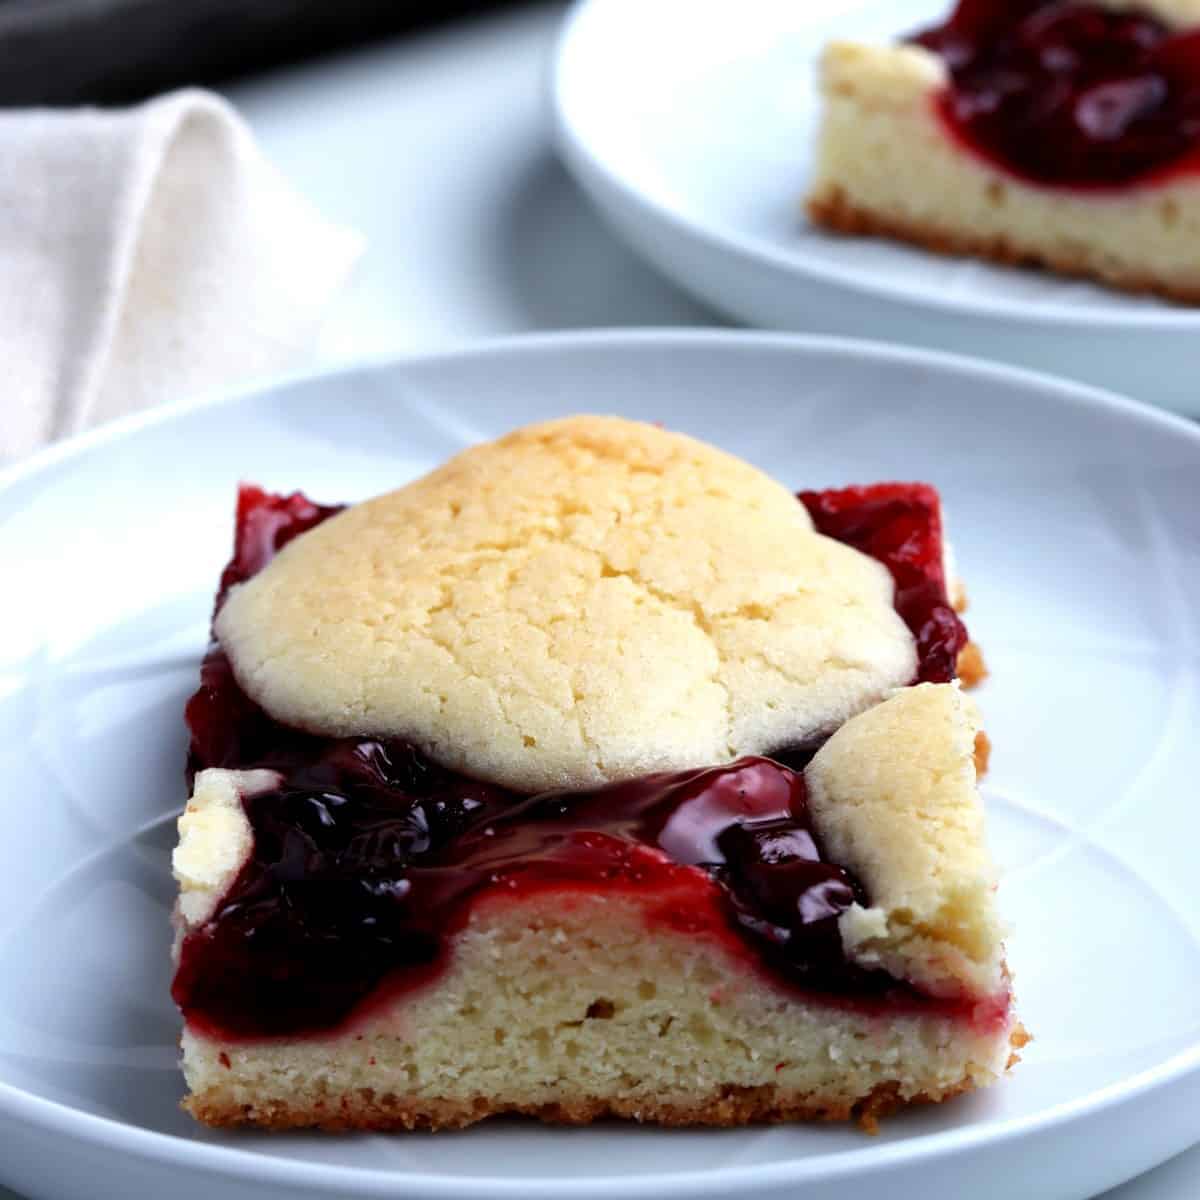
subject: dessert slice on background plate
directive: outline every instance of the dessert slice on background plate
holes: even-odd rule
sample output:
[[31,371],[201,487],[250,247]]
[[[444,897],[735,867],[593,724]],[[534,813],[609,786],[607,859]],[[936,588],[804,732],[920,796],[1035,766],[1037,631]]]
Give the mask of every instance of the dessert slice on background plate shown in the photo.
[[187,1108],[206,1123],[375,1128],[450,1127],[506,1112],[571,1123],[614,1115],[678,1125],[878,1115],[908,1102],[940,1100],[999,1079],[1024,1036],[1012,1007],[976,780],[977,716],[954,678],[967,635],[952,606],[936,492],[919,484],[793,495],[747,464],[689,438],[615,418],[574,418],[531,427],[467,451],[408,487],[344,511],[243,489],[234,557],[223,577],[201,688],[188,705],[194,793],[180,822],[175,996],[183,1012]]
[[889,47],[836,42],[827,47],[822,66],[823,114],[815,179],[806,204],[814,222],[843,233],[890,236],[938,251],[1041,266],[1133,291],[1150,291],[1181,302],[1200,303],[1200,6],[1190,0],[962,0],[945,23]]

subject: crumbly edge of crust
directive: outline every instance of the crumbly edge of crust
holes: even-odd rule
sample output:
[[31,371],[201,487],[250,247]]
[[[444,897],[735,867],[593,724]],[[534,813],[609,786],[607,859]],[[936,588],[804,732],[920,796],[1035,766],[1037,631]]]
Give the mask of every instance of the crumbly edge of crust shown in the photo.
[[[311,1128],[328,1132],[363,1131],[387,1132],[456,1130],[496,1116],[525,1116],[553,1125],[585,1125],[608,1117],[672,1127],[721,1127],[815,1121],[840,1122],[855,1119],[866,1132],[877,1133],[879,1121],[906,1107],[943,1102],[976,1089],[972,1079],[965,1078],[938,1092],[923,1092],[904,1101],[899,1081],[882,1082],[864,1099],[852,1102],[842,1098],[773,1087],[733,1087],[686,1102],[631,1100],[583,1095],[549,1104],[512,1104],[482,1095],[469,1101],[408,1098],[390,1093],[380,1095],[369,1090],[333,1097],[320,1105],[293,1103],[275,1098],[256,1105],[234,1104],[217,1094],[202,1093],[185,1098],[181,1106],[196,1120],[215,1128],[253,1127],[267,1132]],[[1019,1062],[1019,1051],[1033,1039],[1019,1023],[1012,1029],[1007,1070]]]
[[899,1082],[882,1083],[865,1099],[856,1103],[770,1087],[732,1088],[688,1102],[626,1100],[585,1096],[543,1105],[507,1104],[482,1095],[469,1102],[454,1100],[411,1100],[401,1096],[364,1093],[331,1098],[329,1104],[315,1107],[273,1099],[253,1108],[199,1095],[184,1101],[182,1106],[202,1124],[222,1128],[245,1126],[274,1131],[311,1127],[329,1132],[357,1130],[384,1131],[434,1131],[460,1129],[492,1117],[510,1115],[530,1117],[551,1125],[585,1125],[608,1117],[673,1127],[701,1126],[721,1127],[806,1121],[843,1121],[855,1119],[873,1132],[878,1120],[909,1104],[938,1103],[973,1089],[973,1083],[967,1079],[939,1094],[922,1094],[904,1102],[899,1096]]
[[968,642],[959,653],[956,666],[957,674],[962,687],[969,690],[978,686],[988,677],[989,673],[981,648],[976,642]]
[[977,780],[982,779],[988,770],[992,748],[991,740],[985,732],[981,730],[976,734],[973,754]]
[[[961,685],[966,691],[980,685],[990,674],[981,647],[975,641],[968,641],[959,653],[956,663],[956,672]],[[969,597],[965,586],[961,580],[955,580],[951,593],[951,603],[956,613],[961,615],[969,609]],[[978,774],[981,778],[987,764],[987,753],[980,754],[977,749],[976,761]],[[982,734],[978,736],[987,742],[986,735]]]
[[944,256],[980,258],[1010,266],[1040,268],[1063,275],[1091,279],[1124,292],[1155,295],[1181,305],[1200,306],[1200,289],[1171,285],[1155,276],[1097,270],[1086,255],[1051,254],[1020,245],[1004,236],[980,236],[960,230],[949,230],[876,212],[852,201],[838,185],[831,185],[806,202],[807,214],[819,225],[845,235],[885,237],[909,243]]
[[400,1096],[360,1094],[332,1098],[328,1106],[310,1107],[275,1099],[247,1111],[247,1107],[196,1096],[184,1102],[185,1110],[206,1125],[222,1128],[247,1126],[274,1131],[311,1127],[330,1132],[357,1130],[384,1131],[435,1131],[460,1129],[492,1117],[510,1115],[530,1117],[551,1125],[585,1125],[608,1117],[673,1127],[703,1126],[728,1128],[746,1125],[810,1121],[838,1122],[855,1119],[873,1132],[879,1120],[908,1105],[940,1102],[971,1090],[974,1084],[966,1080],[938,1095],[922,1094],[906,1102],[899,1098],[899,1083],[882,1083],[864,1100],[852,1105],[843,1100],[781,1090],[773,1087],[734,1088],[687,1103],[633,1101],[585,1096],[544,1105],[503,1104],[483,1095],[469,1102],[454,1100],[408,1100]]

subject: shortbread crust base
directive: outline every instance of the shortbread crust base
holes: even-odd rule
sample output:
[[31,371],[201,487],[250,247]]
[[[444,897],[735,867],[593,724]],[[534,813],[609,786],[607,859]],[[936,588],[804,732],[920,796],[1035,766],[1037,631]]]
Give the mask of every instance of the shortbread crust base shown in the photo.
[[1132,268],[1118,268],[1109,263],[1104,264],[1082,244],[1070,253],[1034,247],[1004,234],[978,234],[903,218],[893,213],[875,212],[863,204],[856,204],[841,190],[833,186],[808,202],[807,209],[812,220],[823,227],[847,235],[882,237],[905,242],[944,256],[980,258],[1008,266],[1041,268],[1061,275],[1095,280],[1115,289],[1135,294],[1153,295],[1184,305],[1200,305],[1200,285],[1181,285]]
[[717,941],[648,926],[636,902],[597,895],[559,895],[479,906],[456,943],[452,966],[424,992],[403,995],[353,1030],[332,1037],[238,1043],[184,1031],[184,1070],[193,1092],[184,1107],[207,1125],[374,1130],[457,1128],[498,1114],[523,1114],[554,1123],[578,1124],[610,1116],[671,1125],[719,1125],[858,1117],[867,1123],[903,1105],[943,1100],[997,1080],[1006,1069],[1021,1029],[995,1016],[974,1022],[956,1016],[854,1011],[782,991]]
[[868,1129],[906,1104],[939,1102],[971,1089],[972,1083],[968,1081],[937,1096],[918,1095],[905,1101],[898,1098],[898,1083],[882,1083],[864,1100],[852,1104],[772,1087],[723,1089],[708,1096],[678,1101],[586,1097],[540,1104],[499,1104],[488,1095],[453,1101],[421,1101],[389,1093],[379,1096],[369,1089],[334,1098],[318,1097],[307,1100],[283,1097],[246,1107],[219,1095],[192,1097],[185,1106],[193,1117],[210,1126],[224,1128],[247,1125],[266,1130],[316,1128],[326,1132],[366,1131],[381,1132],[458,1130],[494,1116],[524,1116],[552,1125],[585,1125],[600,1120],[614,1118],[673,1127],[704,1126],[719,1127],[811,1121],[839,1122],[856,1119]]

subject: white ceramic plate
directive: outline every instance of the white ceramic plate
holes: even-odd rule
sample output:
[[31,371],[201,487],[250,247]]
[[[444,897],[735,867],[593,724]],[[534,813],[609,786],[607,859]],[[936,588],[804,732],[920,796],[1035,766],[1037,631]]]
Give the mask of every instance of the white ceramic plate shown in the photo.
[[[645,333],[541,339],[309,378],[214,405],[164,410],[53,450],[7,477],[0,491],[4,618],[0,625],[0,760],[6,821],[0,844],[0,1182],[52,1199],[402,1196],[412,1200],[586,1200],[682,1197],[803,1197],[820,1200],[1010,1199],[1015,1177],[1026,1200],[1078,1200],[1152,1165],[1200,1136],[1200,902],[1195,885],[1200,709],[1200,504],[1200,432],[1179,420],[1053,380],[903,350],[765,335]],[[878,1139],[841,1126],[675,1133],[613,1125],[559,1131],[510,1121],[439,1136],[350,1137],[229,1135],[199,1129],[178,1110],[177,1018],[167,995],[172,819],[183,798],[183,702],[195,684],[214,584],[230,545],[233,492],[239,478],[349,501],[399,484],[469,443],[531,420],[583,409],[641,415],[713,440],[799,487],[912,476],[941,486],[972,599],[971,621],[995,674],[979,695],[997,750],[986,788],[1022,1014],[1037,1038],[1014,1077],[986,1093],[888,1121]]]
[[552,84],[560,144],[567,164],[617,230],[657,266],[702,299],[742,321],[766,327],[884,336],[931,347],[955,349],[1067,373],[1186,411],[1200,412],[1195,353],[1200,311],[1035,272],[941,257],[881,240],[831,236],[808,225],[800,211],[812,164],[817,117],[816,60],[831,35],[885,43],[944,16],[953,0],[746,0],[742,4],[684,0],[581,0],[571,12],[559,44]]

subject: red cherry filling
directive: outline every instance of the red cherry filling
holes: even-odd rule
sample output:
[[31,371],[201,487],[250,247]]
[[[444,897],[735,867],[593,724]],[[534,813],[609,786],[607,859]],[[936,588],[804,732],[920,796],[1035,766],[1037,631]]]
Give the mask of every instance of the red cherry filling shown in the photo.
[[751,947],[769,969],[794,985],[857,999],[919,1004],[909,988],[844,960],[836,917],[864,893],[846,871],[823,860],[809,821],[803,777],[769,760],[748,758],[726,767],[651,777],[586,793],[521,797],[436,768],[408,746],[332,743],[312,765],[291,770],[281,788],[243,801],[255,834],[255,849],[208,924],[186,939],[173,994],[190,1021],[227,1036],[300,1035],[338,1027],[372,996],[377,1000],[425,983],[446,961],[450,937],[463,926],[475,900],[487,896],[521,897],[542,891],[641,895],[734,945],[740,957]]
[[869,486],[798,494],[818,531],[877,559],[890,570],[896,587],[894,605],[916,639],[918,658],[918,682],[947,682],[956,678],[956,659],[967,641],[967,631],[948,600],[940,501],[936,489],[924,484],[885,483]]
[[1086,187],[1121,186],[1195,165],[1200,145],[1200,31],[1174,33],[1156,17],[1134,11],[1116,11],[1098,4],[1039,0],[960,0],[948,22],[915,35],[912,40],[943,57],[952,79],[937,103],[944,122],[963,143],[998,165],[1037,183]]
[[238,490],[234,555],[222,573],[216,603],[218,609],[230,588],[259,572],[293,539],[341,511],[344,505],[324,506],[315,504],[298,491],[286,496],[268,493],[253,485],[243,485]]
[[[228,659],[215,643],[202,662],[200,686],[185,706],[185,719],[191,734],[188,775],[209,766],[249,766],[278,758],[286,748],[297,746],[298,761],[304,761],[310,738],[275,722],[243,693],[234,679]],[[222,572],[215,604],[218,610],[230,588],[260,572],[287,543],[340,511],[344,506],[317,506],[298,491],[287,496],[270,494],[255,486],[243,485],[238,492],[233,556]]]
[[[727,766],[652,776],[587,792],[522,796],[439,767],[406,742],[320,738],[277,724],[240,690],[222,650],[214,645],[204,662],[201,686],[186,708],[192,739],[189,769],[269,767],[281,773],[279,787],[242,801],[254,834],[254,850],[207,923],[186,937],[172,993],[192,1026],[226,1038],[292,1037],[335,1030],[394,995],[424,985],[446,965],[451,941],[477,903],[553,890],[558,898],[598,892],[639,896],[652,923],[720,939],[729,951],[780,983],[849,1007],[973,1016],[970,1001],[932,1000],[883,973],[857,967],[843,953],[836,920],[851,904],[869,900],[850,872],[826,860],[809,816],[802,768],[812,750],[741,760]],[[946,604],[936,492],[920,484],[803,494],[818,527],[882,559],[897,579],[897,605],[906,621],[936,629],[922,640],[922,678],[952,678],[958,623],[948,636],[932,614]],[[222,578],[221,593],[257,572],[292,538],[339,510],[245,488],[239,498],[235,553]]]

